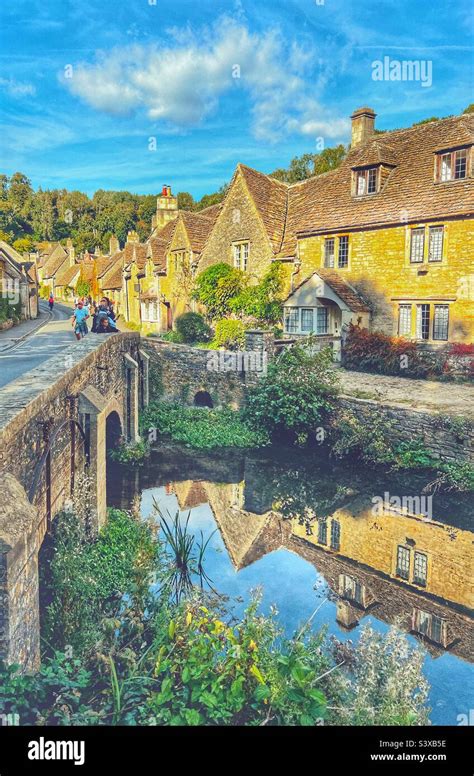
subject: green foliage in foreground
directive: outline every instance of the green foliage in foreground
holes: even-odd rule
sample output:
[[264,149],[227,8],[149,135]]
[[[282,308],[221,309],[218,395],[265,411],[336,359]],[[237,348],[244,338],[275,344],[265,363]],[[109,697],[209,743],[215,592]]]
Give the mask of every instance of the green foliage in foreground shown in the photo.
[[211,333],[209,327],[201,314],[194,312],[186,312],[178,317],[176,321],[176,331],[181,337],[183,342],[187,343],[204,342],[209,341]]
[[157,438],[170,438],[176,441],[198,449],[209,449],[223,447],[232,447],[249,448],[262,446],[268,442],[268,438],[265,433],[253,431],[242,419],[240,413],[226,409],[216,410],[201,408],[186,407],[181,405],[154,402],[144,412],[141,419],[142,435],[151,434]]
[[[114,511],[96,542],[88,543],[73,527],[74,517],[68,516],[66,530],[59,522],[50,587],[55,603],[48,611],[47,637],[52,645],[38,673],[20,676],[15,667],[0,666],[0,706],[4,713],[18,713],[22,725],[217,725],[263,725],[367,724],[426,725],[428,685],[421,672],[423,653],[419,648],[411,649],[404,635],[393,628],[384,636],[363,629],[360,648],[326,639],[324,632],[312,633],[309,622],[289,640],[283,636],[275,614],[264,616],[259,613],[259,600],[254,599],[243,616],[236,620],[217,596],[209,597],[196,587],[177,605],[163,581],[174,559],[159,545],[151,525],[141,524],[128,514]],[[151,595],[150,584],[157,580],[159,584]]]
[[45,599],[50,601],[46,608],[43,620],[43,634],[46,644],[54,645],[55,649],[62,650],[71,645],[75,654],[87,652],[100,640],[103,620],[113,615],[117,608],[117,601],[124,595],[136,594],[148,577],[150,564],[154,562],[157,547],[147,525],[131,519],[128,514],[117,510],[110,510],[107,524],[97,541],[91,542],[83,523],[75,514],[66,513],[53,522],[53,549],[42,569],[42,587]]

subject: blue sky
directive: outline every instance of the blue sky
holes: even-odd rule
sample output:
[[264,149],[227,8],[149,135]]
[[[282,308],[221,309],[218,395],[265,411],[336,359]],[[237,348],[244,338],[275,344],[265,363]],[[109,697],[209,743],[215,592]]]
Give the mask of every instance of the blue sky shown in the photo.
[[[212,192],[229,179],[239,160],[265,172],[287,165],[293,156],[349,140],[351,111],[364,104],[375,108],[380,129],[406,126],[427,116],[460,113],[473,99],[473,4],[468,0],[288,0],[16,0],[0,10],[0,141],[1,171],[11,174],[19,169],[30,177],[34,186],[75,188],[91,194],[98,188],[129,190],[138,193],[156,193],[165,182],[176,191],[189,191],[196,197]],[[384,59],[432,62],[432,84],[424,87],[420,81],[374,81],[373,62]]]

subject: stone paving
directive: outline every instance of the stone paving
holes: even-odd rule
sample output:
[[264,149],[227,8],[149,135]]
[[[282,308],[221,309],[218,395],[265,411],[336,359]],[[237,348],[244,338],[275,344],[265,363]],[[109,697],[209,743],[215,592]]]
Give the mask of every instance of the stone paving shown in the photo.
[[454,383],[402,378],[341,369],[338,370],[341,380],[343,394],[351,397],[376,401],[382,404],[438,412],[442,414],[457,415],[474,418],[474,385],[465,383]]

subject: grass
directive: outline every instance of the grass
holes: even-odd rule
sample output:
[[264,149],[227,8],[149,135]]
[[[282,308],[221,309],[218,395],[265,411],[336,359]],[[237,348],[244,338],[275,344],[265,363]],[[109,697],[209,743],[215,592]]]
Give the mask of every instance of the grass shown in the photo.
[[197,449],[209,449],[230,447],[249,448],[261,447],[269,442],[265,433],[254,431],[248,424],[244,422],[239,412],[226,409],[219,410],[203,408],[186,407],[182,405],[159,402],[150,405],[143,414],[141,421],[143,437],[147,434],[154,438],[167,438]]

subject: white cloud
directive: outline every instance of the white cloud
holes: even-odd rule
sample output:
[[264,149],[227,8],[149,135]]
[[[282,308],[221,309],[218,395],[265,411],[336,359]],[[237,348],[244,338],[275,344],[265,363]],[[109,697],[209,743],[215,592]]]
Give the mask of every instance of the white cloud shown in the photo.
[[[278,31],[270,30],[264,33],[250,33],[245,25],[223,17],[212,27],[193,31],[188,28],[171,30],[164,45],[133,45],[99,53],[94,63],[81,63],[74,67],[72,78],[60,78],[70,91],[95,109],[116,116],[144,113],[151,119],[180,129],[198,125],[217,110],[221,99],[235,92],[243,91],[250,101],[253,131],[257,138],[275,140],[289,132],[308,134],[311,119],[317,121],[319,134],[332,133],[341,126],[329,116],[324,120],[297,108],[308,103],[307,95],[316,93],[315,78],[308,79],[314,64],[314,53],[296,44],[288,44]],[[236,66],[240,67],[240,77],[235,78]]]
[[27,96],[32,96],[36,93],[36,89],[33,84],[17,81],[12,78],[6,78],[0,77],[0,89],[4,90],[9,96],[16,98],[21,98]]

